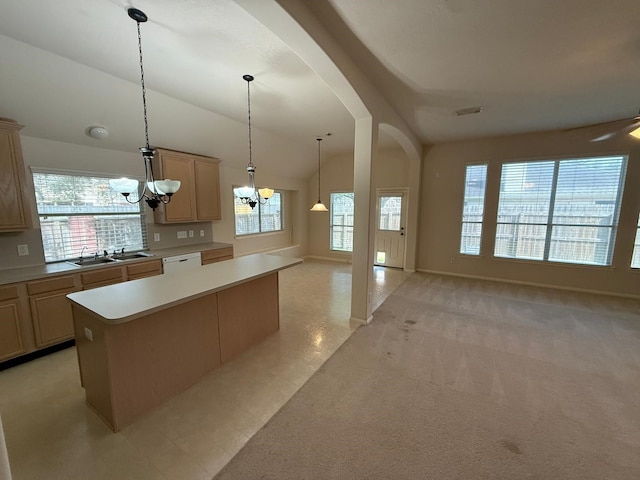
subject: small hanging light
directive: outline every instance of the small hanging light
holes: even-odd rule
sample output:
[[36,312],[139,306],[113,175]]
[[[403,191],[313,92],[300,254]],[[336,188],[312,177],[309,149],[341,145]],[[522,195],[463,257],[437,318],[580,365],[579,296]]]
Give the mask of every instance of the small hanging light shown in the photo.
[[143,158],[145,173],[145,180],[142,192],[139,198],[134,201],[130,200],[130,195],[138,190],[138,181],[134,179],[123,178],[110,180],[110,186],[117,192],[122,194],[129,203],[138,203],[144,199],[149,206],[154,210],[161,204],[165,204],[170,202],[172,195],[178,191],[180,187],[180,181],[168,179],[160,180],[155,180],[153,175],[152,160],[155,152],[150,146],[149,141],[146,96],[141,38],[140,24],[145,22],[149,19],[144,12],[135,8],[129,8],[127,12],[130,18],[136,21],[137,26],[139,58],[141,77],[142,97],[144,117],[145,137],[145,146],[139,148]]
[[262,205],[266,204],[269,198],[273,196],[275,190],[268,188],[264,188],[256,189],[255,184],[255,167],[252,161],[252,141],[251,118],[250,86],[250,82],[254,80],[254,76],[246,74],[242,77],[247,83],[248,113],[248,131],[249,153],[249,162],[246,168],[249,176],[249,185],[241,187],[234,188],[234,195],[240,200],[242,204],[248,204],[253,209],[259,203]]
[[322,140],[322,138],[316,138],[318,145],[318,199],[317,203],[313,205],[310,211],[319,212],[327,212],[328,210],[325,205],[321,202],[320,195],[320,143]]

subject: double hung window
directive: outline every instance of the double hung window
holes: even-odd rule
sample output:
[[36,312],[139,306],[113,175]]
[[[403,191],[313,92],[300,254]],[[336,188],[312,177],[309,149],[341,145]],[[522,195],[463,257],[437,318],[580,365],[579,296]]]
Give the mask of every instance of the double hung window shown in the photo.
[[46,262],[54,262],[88,255],[98,252],[118,250],[139,250],[147,247],[146,226],[142,203],[129,204],[122,195],[110,188],[109,178],[90,174],[33,170],[33,177],[36,201]]
[[331,193],[330,204],[330,214],[331,218],[330,233],[330,250],[337,251],[353,252],[353,246],[354,207],[354,192],[341,192],[339,193]]
[[283,197],[281,192],[274,192],[273,196],[264,204],[257,203],[253,209],[247,204],[243,204],[238,198],[234,196],[234,205],[235,227],[236,236],[282,231],[284,229],[283,224]]
[[640,216],[638,222],[638,226],[636,230],[636,234],[631,265],[631,268],[640,268]]
[[487,164],[478,164],[474,165],[467,165],[466,170],[463,211],[460,249],[460,253],[471,255],[479,255],[481,242],[484,211],[487,169]]
[[618,156],[549,161],[540,161],[503,164],[498,206],[495,248],[494,256],[593,265],[611,265],[627,157]]

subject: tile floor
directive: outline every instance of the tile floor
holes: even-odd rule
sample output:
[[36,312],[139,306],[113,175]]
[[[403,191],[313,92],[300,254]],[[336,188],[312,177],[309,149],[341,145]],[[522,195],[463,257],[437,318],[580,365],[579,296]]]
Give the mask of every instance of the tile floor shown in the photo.
[[[280,272],[281,330],[236,359],[210,374],[198,383],[117,433],[113,433],[84,403],[84,391],[80,385],[75,348],[70,348],[31,362],[0,372],[0,410],[14,480],[192,480],[211,479],[245,443],[298,389],[351,334],[358,326],[350,323],[351,266],[347,264],[309,260],[302,264]],[[374,309],[409,275],[400,270],[375,267]]]

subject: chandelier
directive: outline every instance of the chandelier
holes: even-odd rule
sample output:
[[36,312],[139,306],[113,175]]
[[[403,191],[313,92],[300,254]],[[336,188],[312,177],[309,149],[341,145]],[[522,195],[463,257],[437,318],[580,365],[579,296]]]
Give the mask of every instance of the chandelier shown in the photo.
[[144,200],[154,211],[161,203],[166,204],[170,202],[172,195],[178,191],[180,187],[180,181],[168,179],[160,180],[155,180],[153,173],[152,160],[154,156],[155,152],[150,146],[149,141],[147,111],[146,94],[144,79],[143,59],[141,37],[140,23],[146,22],[148,18],[144,12],[135,8],[129,8],[127,12],[130,18],[136,21],[138,38],[139,62],[140,66],[145,135],[145,146],[138,148],[142,155],[144,165],[145,177],[143,188],[138,200],[130,200],[131,194],[138,191],[138,180],[126,178],[114,179],[110,180],[110,186],[117,192],[122,194],[129,203],[138,203]]
[[255,182],[255,167],[252,161],[252,141],[251,118],[250,86],[250,82],[254,80],[254,76],[246,74],[243,78],[247,83],[248,113],[248,132],[249,154],[249,162],[246,168],[249,176],[249,185],[241,187],[234,188],[234,195],[239,199],[242,204],[248,204],[253,209],[259,202],[262,206],[267,203],[269,198],[273,196],[275,190],[268,188],[264,188],[256,189]]

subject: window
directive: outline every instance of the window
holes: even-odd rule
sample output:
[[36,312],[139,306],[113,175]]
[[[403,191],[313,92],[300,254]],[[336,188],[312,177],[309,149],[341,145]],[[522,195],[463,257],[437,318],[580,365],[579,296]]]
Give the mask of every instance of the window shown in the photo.
[[119,194],[111,189],[108,182],[109,178],[77,173],[54,173],[42,171],[33,171],[33,177],[37,207],[46,262],[54,262],[78,257],[82,254],[87,255],[97,252],[125,249],[130,250],[139,250],[147,247],[146,228],[142,203],[130,204]]
[[460,253],[471,255],[480,255],[480,248],[482,231],[485,197],[485,192],[487,169],[487,164],[479,164],[475,165],[467,165],[466,170],[462,221]]
[[330,250],[337,251],[344,251],[349,252],[353,251],[353,236],[354,214],[354,192],[342,192],[340,193],[331,193],[330,204],[331,225],[330,226]]
[[626,161],[626,157],[616,156],[555,161],[543,161],[503,164],[502,171],[497,220],[495,255],[499,257],[518,258],[593,265],[610,265],[618,218]]
[[283,231],[283,221],[282,194],[279,192],[274,192],[273,196],[262,206],[259,202],[253,209],[247,204],[243,204],[238,198],[234,196],[235,229],[237,236],[263,233],[279,231]]
[[640,268],[640,217],[639,215],[638,226],[636,233],[634,247],[631,265],[631,268]]

